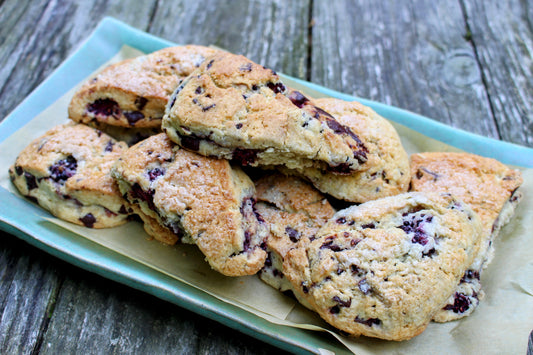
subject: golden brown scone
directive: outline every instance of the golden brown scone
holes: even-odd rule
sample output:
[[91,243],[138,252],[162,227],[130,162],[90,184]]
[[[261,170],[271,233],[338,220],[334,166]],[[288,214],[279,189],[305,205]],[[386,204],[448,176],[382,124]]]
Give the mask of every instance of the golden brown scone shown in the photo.
[[420,334],[427,326],[436,312],[441,309],[477,253],[482,237],[482,228],[479,219],[467,205],[447,195],[416,193],[405,193],[368,202],[339,211],[318,231],[314,240],[309,243],[303,243],[288,252],[283,266],[285,274],[301,297],[307,300],[318,314],[331,325],[353,336],[363,335],[391,340],[405,340]]
[[125,60],[109,66],[84,84],[75,94],[69,106],[69,116],[73,121],[89,124],[93,122],[99,122],[112,126],[144,128],[149,127],[160,128],[166,105],[171,94],[181,81],[200,65],[206,57],[214,54],[217,50],[203,46],[189,45],[165,48],[150,54],[131,59]]
[[[296,246],[299,241],[305,238],[314,238],[316,233],[333,215],[335,211],[324,196],[310,185],[296,177],[282,175],[278,173],[260,178],[256,183],[257,212],[262,216],[268,228],[269,232],[266,244],[267,256],[264,268],[259,272],[259,277],[266,283],[283,292],[292,291],[292,286],[283,275],[283,261],[288,251]],[[307,306],[304,299],[298,300]]]
[[122,197],[119,190],[110,174],[110,169],[120,155],[127,147],[123,142],[118,142],[101,132],[87,126],[71,123],[57,126],[48,131],[42,136],[31,142],[19,155],[14,164],[9,170],[10,177],[21,194],[29,198],[59,218],[76,224],[94,228],[106,228],[121,225],[127,221],[128,213],[127,203]]
[[226,160],[208,158],[183,149],[171,142],[165,134],[161,134],[150,137],[126,150],[116,163],[112,173],[117,180],[121,191],[129,202],[137,206],[136,210],[146,224],[145,230],[155,238],[166,243],[174,243],[179,240],[196,244],[206,257],[212,268],[227,276],[238,276],[254,274],[263,267],[267,254],[262,248],[266,234],[266,228],[254,208],[254,199],[255,189],[253,183],[241,169],[231,167]]
[[336,198],[356,203],[360,203],[384,197],[396,195],[408,191],[410,178],[409,158],[403,147],[399,136],[394,128],[387,120],[380,116],[371,109],[355,101],[350,102],[333,98],[314,99],[310,102],[333,115],[338,122],[348,127],[360,138],[367,150],[366,154],[367,160],[359,170],[346,175],[339,175],[313,168],[293,169],[281,169],[284,173],[295,174],[305,177],[319,190]]
[[362,168],[366,160],[366,147],[350,129],[336,121],[331,115],[309,103],[299,92],[287,89],[275,72],[257,64],[242,56],[220,52],[208,59],[177,88],[169,102],[163,121],[162,127],[173,141],[185,148],[207,156],[214,156],[231,160],[241,165],[257,166],[272,165],[282,165],[292,168],[312,167],[338,174],[346,174]]
[[478,304],[484,293],[481,289],[480,277],[482,270],[491,260],[493,253],[493,241],[500,229],[511,217],[516,206],[522,197],[521,193],[518,189],[523,180],[519,171],[511,169],[494,159],[482,157],[474,154],[464,153],[450,153],[435,152],[414,154],[411,157],[411,170],[412,174],[411,187],[412,191],[428,191],[444,193],[449,193],[469,204],[479,216],[482,222],[484,231],[484,240],[479,253],[461,280],[455,293],[451,296],[443,310],[436,315],[434,320],[444,322],[464,317],[472,313]]

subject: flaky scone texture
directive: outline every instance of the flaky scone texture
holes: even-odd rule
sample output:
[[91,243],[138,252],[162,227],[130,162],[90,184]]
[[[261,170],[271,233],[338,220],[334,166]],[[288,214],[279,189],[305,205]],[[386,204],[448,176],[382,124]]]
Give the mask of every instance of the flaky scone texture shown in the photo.
[[295,174],[305,177],[319,190],[336,198],[356,203],[361,203],[380,198],[407,192],[411,176],[410,175],[409,158],[402,145],[400,138],[392,125],[385,119],[369,108],[355,101],[350,102],[332,98],[310,100],[312,104],[323,109],[331,114],[340,123],[351,129],[363,143],[367,150],[366,154],[367,160],[361,169],[346,175],[340,175],[314,168],[292,169],[281,169],[288,174]]
[[257,64],[242,56],[221,52],[209,58],[176,89],[167,107],[162,126],[172,140],[183,147],[205,155],[228,159],[242,165],[256,166],[269,165],[282,165],[292,168],[314,167],[337,174],[345,174],[358,169],[366,162],[366,147],[350,129],[336,121],[330,114],[314,106],[298,92],[287,89],[275,72]]
[[10,178],[21,194],[36,202],[57,217],[76,224],[94,228],[104,228],[117,226],[126,222],[128,214],[126,204],[110,173],[111,168],[120,155],[127,147],[125,143],[118,142],[99,131],[81,124],[70,123],[56,126],[29,144],[19,155],[9,170]]
[[[314,238],[316,233],[333,215],[335,211],[323,194],[304,181],[294,176],[285,176],[278,173],[274,173],[256,180],[257,210],[266,223],[269,233],[266,242],[267,259],[263,268],[259,273],[259,277],[267,284],[283,292],[292,291],[292,284],[284,277],[283,268],[283,261],[288,251],[296,246],[299,241],[306,238]],[[307,306],[304,299],[299,299],[300,302]]]
[[425,329],[435,313],[441,309],[477,253],[481,240],[482,228],[479,219],[467,205],[447,195],[407,193],[372,201],[337,212],[317,234],[316,239],[289,251],[284,262],[285,274],[301,297],[305,298],[323,319],[335,327],[354,336],[362,335],[391,340],[406,340],[419,334]]
[[494,253],[493,242],[500,229],[513,215],[516,206],[522,198],[519,188],[523,181],[520,171],[510,168],[494,159],[468,153],[440,152],[417,153],[411,156],[411,171],[412,175],[411,186],[412,191],[449,193],[469,204],[479,216],[483,225],[483,241],[479,252],[460,282],[455,293],[451,296],[446,305],[440,312],[435,315],[434,320],[440,322],[445,322],[461,318],[472,313],[483,296],[480,279],[483,270],[490,262]]
[[[209,158],[185,150],[174,144],[163,133],[151,137],[129,148],[119,159],[113,170],[113,175],[118,181],[120,189],[129,201],[136,206],[147,226],[145,230],[157,239],[167,243],[173,243],[179,240],[196,244],[206,257],[212,268],[225,275],[236,276],[255,274],[264,264],[266,253],[262,248],[267,231],[254,209],[254,196],[255,190],[252,180],[239,168],[234,168],[225,160]],[[164,235],[159,233],[160,225],[168,231]]]
[[98,122],[113,126],[130,127],[160,127],[166,104],[171,94],[181,81],[199,66],[205,58],[215,53],[216,49],[194,45],[165,48],[150,54],[112,64],[88,81],[75,93],[69,106],[69,116],[73,121],[89,124],[93,122]]

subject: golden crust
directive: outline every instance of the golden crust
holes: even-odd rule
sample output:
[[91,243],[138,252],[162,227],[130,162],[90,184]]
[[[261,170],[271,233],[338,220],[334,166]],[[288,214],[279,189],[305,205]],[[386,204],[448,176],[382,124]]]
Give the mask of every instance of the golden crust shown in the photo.
[[[99,131],[81,124],[71,123],[57,126],[48,131],[42,136],[34,140],[20,153],[10,171],[11,177],[15,185],[22,194],[31,198],[35,198],[41,206],[60,218],[81,225],[85,225],[81,219],[89,213],[94,217],[96,221],[87,223],[94,228],[104,228],[116,226],[126,222],[126,214],[120,212],[126,203],[122,198],[119,189],[110,174],[111,168],[120,155],[127,147],[125,143],[117,141]],[[76,167],[72,171],[73,175],[56,181],[51,177],[54,164],[65,159],[74,159]],[[27,174],[34,183],[28,185],[26,176]]]
[[[364,163],[364,149],[354,137],[347,132],[347,128],[341,125],[328,114],[312,105],[295,103],[290,97],[292,92],[285,87],[277,74],[241,56],[225,53],[218,53],[208,59],[178,87],[171,100],[164,117],[162,127],[173,141],[189,149],[194,149],[187,141],[196,140],[194,150],[204,155],[221,157],[234,160],[245,165],[257,166],[272,165],[284,165],[290,167],[314,166],[324,169],[356,170]],[[235,154],[235,150],[247,152],[246,160]]]
[[406,340],[419,334],[425,329],[435,313],[441,309],[477,253],[480,245],[482,231],[479,219],[468,206],[448,196],[440,196],[435,194],[407,193],[368,202],[337,212],[324,227],[318,231],[317,238],[309,243],[303,243],[288,252],[284,265],[285,274],[300,297],[304,298],[327,322],[353,336],[362,335],[392,340]]
[[466,153],[432,152],[430,153],[420,153],[411,155],[411,171],[412,175],[411,186],[412,191],[429,191],[450,193],[466,202],[481,217],[486,235],[491,235],[494,223],[503,207],[523,181],[522,177],[520,172],[510,168],[494,159],[483,157],[473,154]]
[[339,175],[311,168],[301,169],[293,171],[283,170],[287,173],[296,173],[310,180],[316,188],[339,199],[357,203],[361,203],[379,198],[396,195],[408,191],[410,177],[409,158],[403,147],[399,136],[394,128],[387,120],[380,116],[371,109],[355,101],[349,102],[332,98],[311,100],[314,105],[322,108],[331,114],[342,124],[350,128],[361,140],[367,149],[367,161],[359,170],[347,175]]
[[[76,122],[88,123],[94,120],[110,125],[126,127],[160,127],[166,104],[171,94],[181,80],[190,74],[207,57],[218,51],[204,46],[189,45],[166,48],[149,54],[110,65],[96,76],[85,83],[75,94],[69,106],[69,117]],[[88,107],[98,100],[112,100],[116,103],[116,107],[109,103],[106,107],[110,115],[96,114]]]
[[[131,147],[124,153],[115,166],[113,174],[119,181],[119,186],[131,202],[139,206],[143,214],[151,218],[150,222],[157,220],[161,225],[180,236],[183,241],[196,244],[214,269],[228,276],[237,276],[255,274],[263,265],[267,254],[260,248],[265,236],[265,230],[253,212],[252,197],[255,190],[252,182],[240,169],[231,167],[227,161],[209,158],[184,150],[172,143],[164,133],[151,137]],[[165,234],[163,239],[155,233],[154,237],[164,242],[173,241]],[[157,228],[147,228],[148,232]]]

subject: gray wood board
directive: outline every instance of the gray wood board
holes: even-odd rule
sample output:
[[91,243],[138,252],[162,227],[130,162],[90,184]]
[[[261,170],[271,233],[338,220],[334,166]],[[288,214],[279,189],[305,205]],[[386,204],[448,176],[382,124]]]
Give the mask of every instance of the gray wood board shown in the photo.
[[528,1],[513,0],[499,1],[465,0],[464,5],[468,26],[471,32],[471,36],[481,68],[493,115],[496,121],[502,140],[533,147],[533,4]]
[[306,69],[308,50],[309,0],[290,1],[282,0],[256,1],[226,1],[222,7],[219,0],[209,0],[200,2],[182,1],[169,1],[165,4],[160,3],[149,32],[177,43],[190,43],[219,46],[234,53],[245,55],[256,62],[286,74],[302,78],[306,77]]
[[462,9],[458,2],[437,2],[429,0],[415,0],[407,2],[397,2],[364,0],[356,3],[348,0],[331,2],[314,1],[312,39],[313,37],[311,80],[319,84],[351,94],[403,108],[418,113],[447,124],[486,136],[498,138],[498,130],[492,114],[473,46],[466,38],[466,29]]

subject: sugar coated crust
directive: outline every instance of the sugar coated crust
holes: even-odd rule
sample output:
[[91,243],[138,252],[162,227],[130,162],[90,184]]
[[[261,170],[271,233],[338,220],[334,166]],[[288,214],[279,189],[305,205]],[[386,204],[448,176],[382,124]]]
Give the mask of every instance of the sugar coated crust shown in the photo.
[[350,102],[332,98],[310,100],[313,104],[332,114],[338,122],[348,127],[360,138],[367,150],[367,162],[358,170],[346,175],[341,175],[313,168],[293,169],[281,169],[288,174],[295,174],[305,177],[319,190],[336,198],[356,203],[361,203],[380,198],[399,194],[407,191],[409,187],[410,175],[409,158],[402,145],[400,138],[392,125],[384,118],[380,116],[371,109],[355,101]]
[[275,72],[257,64],[242,56],[221,52],[209,58],[178,87],[170,100],[161,126],[173,141],[185,148],[205,155],[228,159],[238,164],[250,166],[283,165],[292,168],[314,167],[337,174],[345,174],[358,169],[366,162],[366,147],[350,129],[336,121],[330,114],[312,104],[301,93],[287,89]]
[[[236,276],[255,274],[264,264],[266,253],[262,248],[266,234],[266,229],[255,209],[255,189],[253,183],[241,169],[232,167],[228,161],[205,157],[183,149],[171,142],[165,134],[162,133],[151,137],[129,148],[119,159],[113,170],[113,176],[117,179],[121,191],[132,204],[136,205],[146,226],[145,230],[155,238],[167,243],[173,243],[179,240],[196,244],[206,257],[212,268],[225,275]],[[167,230],[162,234],[158,232],[162,230]]]
[[[273,173],[256,181],[257,210],[264,220],[269,232],[266,244],[267,257],[264,268],[259,272],[259,277],[266,283],[283,292],[292,291],[292,286],[283,274],[283,261],[288,251],[296,246],[298,242],[304,239],[314,238],[316,233],[333,215],[335,211],[323,194],[304,181],[296,177],[282,175],[278,173]],[[305,305],[305,299],[298,300]]]
[[391,340],[405,340],[420,334],[438,311],[442,308],[477,253],[482,238],[482,228],[478,217],[466,204],[448,195],[407,193],[372,201],[337,212],[309,244],[302,244],[288,252],[283,266],[285,274],[301,297],[305,298],[325,321],[352,336],[362,335]]
[[445,322],[461,318],[472,313],[483,296],[480,279],[482,271],[490,262],[494,253],[493,242],[501,227],[509,220],[522,197],[519,188],[523,181],[520,171],[510,168],[494,159],[468,153],[435,152],[413,154],[411,158],[411,191],[429,191],[452,194],[466,203],[478,214],[483,225],[484,239],[478,254],[461,280],[455,293],[451,296],[446,306],[436,315],[434,321]]
[[126,222],[128,216],[127,203],[123,199],[117,186],[110,174],[111,168],[120,155],[127,147],[125,143],[119,142],[99,131],[81,124],[70,123],[56,126],[29,144],[19,155],[9,170],[10,177],[19,192],[59,218],[76,224],[94,228],[104,228],[117,226]]
[[95,121],[113,126],[130,127],[160,127],[166,104],[172,92],[180,82],[200,65],[205,58],[218,51],[213,48],[193,45],[166,48],[147,55],[125,60],[107,67],[94,77],[89,80],[75,93],[69,106],[69,117],[76,122],[87,123]]

